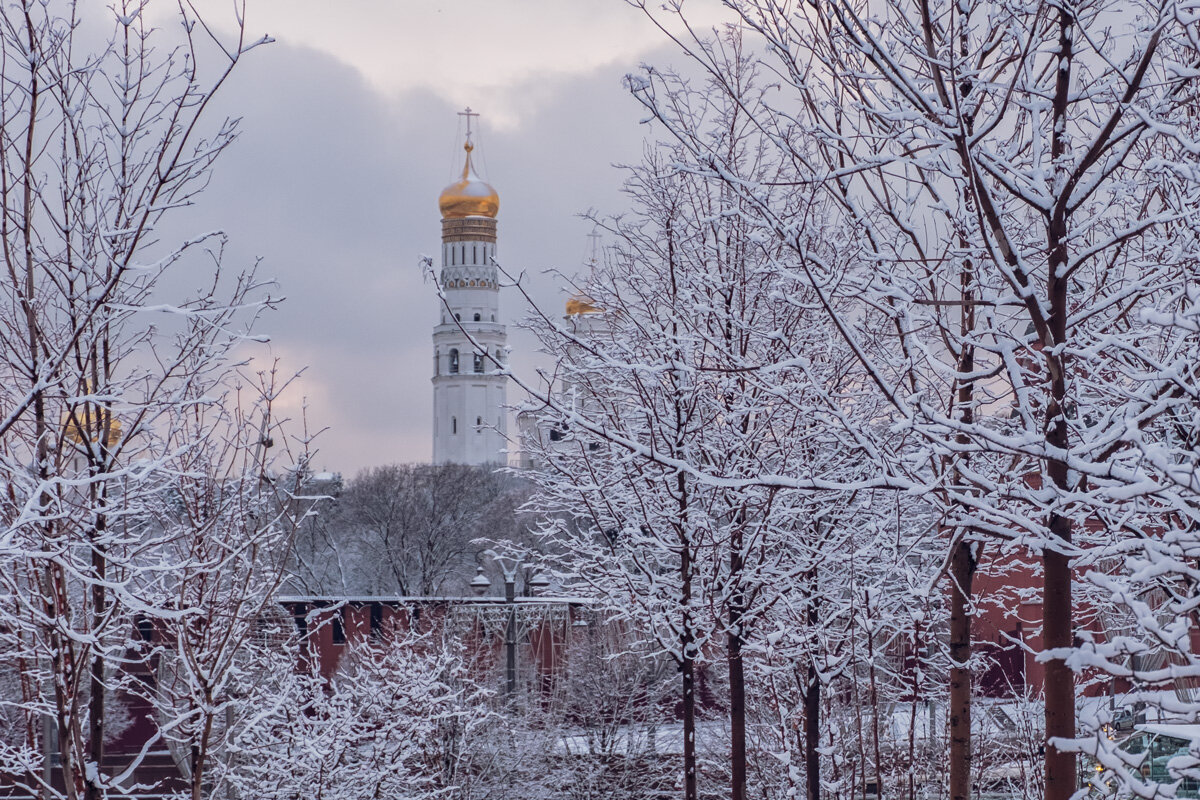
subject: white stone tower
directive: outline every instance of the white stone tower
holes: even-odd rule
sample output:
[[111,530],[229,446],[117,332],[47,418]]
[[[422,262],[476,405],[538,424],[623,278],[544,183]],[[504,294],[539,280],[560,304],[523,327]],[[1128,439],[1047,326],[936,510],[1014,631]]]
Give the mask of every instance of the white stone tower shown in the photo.
[[438,199],[442,218],[442,257],[441,282],[445,290],[448,308],[442,307],[440,323],[434,328],[434,402],[433,463],[487,464],[507,462],[506,378],[496,372],[505,355],[506,329],[500,321],[498,271],[493,262],[496,253],[499,198],[495,190],[476,175],[472,162],[471,118],[476,115],[468,107],[464,165],[461,179],[445,188]]

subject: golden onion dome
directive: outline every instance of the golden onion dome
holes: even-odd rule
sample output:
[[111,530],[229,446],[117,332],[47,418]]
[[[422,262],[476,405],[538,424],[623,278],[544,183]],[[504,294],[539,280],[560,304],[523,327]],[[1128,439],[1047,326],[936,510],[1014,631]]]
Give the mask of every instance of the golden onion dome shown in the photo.
[[581,314],[586,314],[603,313],[604,309],[600,308],[594,304],[594,300],[586,294],[576,293],[566,302],[566,314],[569,316]]
[[468,217],[484,217],[495,218],[499,208],[499,198],[497,192],[488,184],[479,178],[473,167],[471,155],[474,148],[469,138],[464,145],[466,156],[461,179],[445,188],[439,196],[439,207],[443,219],[456,219]]
[[[98,432],[93,430],[103,422],[96,410],[85,410],[81,408],[76,410],[74,419],[70,412],[63,414],[63,426],[67,438],[77,444],[83,444],[87,441],[95,442],[99,439]],[[122,433],[122,427],[119,420],[109,415],[105,428],[104,445],[111,448],[120,440]],[[79,419],[79,424],[75,418]]]
[[[103,424],[104,446],[111,447],[121,440],[122,430],[120,422],[111,411],[89,401],[76,405],[73,410],[66,411],[62,416],[62,425],[67,438],[77,444],[83,444],[88,441],[95,442],[99,440],[100,429]],[[91,394],[90,382],[84,382],[84,393]]]

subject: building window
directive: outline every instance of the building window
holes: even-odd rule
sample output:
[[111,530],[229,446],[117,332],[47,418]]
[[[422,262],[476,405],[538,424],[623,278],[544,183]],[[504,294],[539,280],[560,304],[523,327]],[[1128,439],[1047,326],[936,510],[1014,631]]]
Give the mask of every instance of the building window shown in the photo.
[[332,638],[333,644],[346,644],[346,639],[345,630],[343,618],[344,610],[339,607],[332,618]]
[[383,619],[381,603],[376,602],[371,604],[370,609],[370,632],[372,637],[377,639],[382,637],[382,625]]
[[449,374],[459,374],[459,352],[457,348],[452,348],[449,352]]
[[481,432],[483,423],[481,417],[477,417],[476,424],[476,431],[477,433]]
[[476,312],[473,316],[473,321],[477,322],[481,321],[481,314]]
[[136,622],[136,627],[139,638],[143,641],[148,642],[152,641],[154,626],[152,620],[142,615],[138,615]]
[[475,353],[473,359],[473,369],[475,373],[480,374],[484,373],[484,360],[483,355],[479,353]]
[[456,417],[452,417],[451,424],[451,429],[452,427],[451,433],[456,435],[457,431],[457,422]]
[[549,437],[552,442],[562,441],[563,436],[562,431],[557,428],[552,428],[549,433]]

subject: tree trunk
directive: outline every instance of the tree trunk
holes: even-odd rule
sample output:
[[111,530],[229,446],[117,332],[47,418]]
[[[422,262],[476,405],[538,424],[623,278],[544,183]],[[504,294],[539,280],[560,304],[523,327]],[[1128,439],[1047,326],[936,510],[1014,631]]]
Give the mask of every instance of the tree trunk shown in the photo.
[[[1060,751],[1051,743],[1054,738],[1073,739],[1075,735],[1075,688],[1073,672],[1066,662],[1066,652],[1074,646],[1072,570],[1067,552],[1072,542],[1072,522],[1068,517],[1052,512],[1049,517],[1048,529],[1054,545],[1043,548],[1043,650],[1056,653],[1045,662],[1044,694],[1046,699],[1045,724],[1045,800],[1068,800],[1077,789],[1076,760],[1074,753]],[[1047,410],[1046,448],[1053,452],[1066,452],[1069,446],[1066,385],[1066,355],[1056,350],[1046,357],[1051,389]],[[1053,277],[1066,266],[1066,222],[1056,221],[1051,224],[1053,248],[1050,263],[1051,333],[1056,344],[1066,340],[1067,280]],[[1059,458],[1049,458],[1045,472],[1059,493],[1073,491],[1066,462]]]
[[[688,489],[685,475],[681,472],[677,477],[679,517],[680,596],[681,620],[680,647],[680,667],[682,684],[684,795],[685,800],[698,800],[697,778],[695,728],[695,638],[691,604],[693,572],[692,554],[687,532],[688,504]],[[681,430],[679,409],[676,405],[676,430]]]
[[201,800],[202,796],[202,771],[200,753],[200,748],[197,744],[193,744],[190,748],[190,754],[189,759],[191,771],[190,782],[190,792],[191,800]]
[[[689,525],[690,493],[685,473],[681,470],[676,477],[677,531],[679,542],[680,606],[681,610],[680,665],[682,680],[683,724],[684,800],[698,800],[695,729],[695,665],[696,655],[695,624],[691,602],[694,565],[692,555]],[[674,432],[681,437],[686,429],[684,412],[677,397],[674,407]],[[674,255],[674,239],[669,222],[666,231],[668,243],[670,271],[673,278],[677,267]],[[682,439],[676,439],[674,453],[684,450]],[[678,334],[673,325],[673,336]]]
[[[821,693],[820,682],[816,666],[817,645],[815,641],[810,645],[809,660],[804,691],[804,757],[807,800],[820,800],[820,754],[818,749],[820,741],[820,709]],[[805,575],[810,588],[806,604],[806,623],[811,637],[815,638],[814,632],[819,624],[818,607],[816,596],[817,573],[815,567]]]
[[804,745],[804,757],[806,777],[806,800],[820,800],[820,756],[819,749],[820,723],[820,703],[821,699],[820,684],[814,660],[810,660],[807,673],[807,684],[804,695],[805,736]]
[[[958,530],[950,556],[951,596],[949,653],[951,664],[949,680],[949,800],[969,800],[971,787],[972,741],[971,723],[972,709],[972,684],[969,664],[972,650],[971,613],[973,582],[977,562],[970,530]],[[961,352],[958,361],[959,376],[973,375],[975,368],[973,346],[969,343],[975,327],[973,261],[967,259],[960,273],[960,284],[963,303],[960,321]],[[961,378],[956,394],[956,415],[966,427],[974,422],[973,381]],[[959,492],[968,492],[961,470],[969,456],[960,453],[953,465],[954,489]],[[969,437],[961,432],[956,438],[965,451],[970,445]]]
[[[93,533],[92,554],[93,578],[95,582],[92,587],[92,632],[97,640],[92,646],[90,670],[89,727],[89,759],[95,766],[95,777],[87,780],[85,790],[86,800],[100,800],[102,793],[99,775],[104,756],[105,688],[104,678],[106,659],[99,641],[102,637],[101,632],[106,622],[107,602],[105,583],[107,576],[107,563],[103,546],[98,540],[106,530],[105,519],[101,514]],[[107,436],[107,427],[101,431],[101,437]]]
[[[881,713],[873,634],[873,625],[867,627],[865,637],[867,644],[868,666],[869,698],[871,713],[871,737],[873,764],[877,796],[881,798],[885,795],[882,780],[882,753],[880,732],[881,718]],[[867,613],[869,620],[873,615],[868,601]],[[864,765],[864,778],[866,773]]]
[[[1073,739],[1075,735],[1075,677],[1066,662],[1065,652],[1074,646],[1072,583],[1069,549],[1072,539],[1072,520],[1052,511],[1048,526],[1053,545],[1043,548],[1043,649],[1056,654],[1045,663],[1045,800],[1069,800],[1077,788],[1075,754],[1061,751],[1051,743],[1057,738]],[[1068,354],[1063,348],[1067,341],[1068,295],[1070,278],[1066,273],[1068,262],[1068,208],[1064,197],[1055,203],[1048,227],[1048,265],[1047,286],[1050,311],[1047,324],[1052,341],[1043,343],[1051,394],[1046,409],[1046,450],[1057,455],[1047,459],[1046,473],[1060,495],[1073,490],[1066,462],[1056,454],[1068,452],[1067,395]],[[1064,164],[1067,143],[1064,132],[1071,94],[1071,74],[1074,19],[1072,10],[1065,4],[1059,8],[1059,60],[1053,104],[1053,136],[1050,150],[1055,164]]]
[[950,800],[969,800],[971,783],[970,771],[972,756],[971,730],[972,686],[969,662],[972,648],[970,607],[976,562],[972,549],[973,544],[964,537],[958,539],[951,557],[951,594],[949,654],[951,662],[949,694],[949,738],[950,742],[949,785]]
[[[1061,751],[1051,743],[1054,738],[1072,739],[1075,734],[1075,694],[1074,675],[1063,656],[1046,660],[1044,681],[1046,742],[1045,751],[1045,800],[1068,800],[1076,790],[1076,759],[1073,753]],[[1071,569],[1067,555],[1047,549],[1043,553],[1044,575],[1043,608],[1043,649],[1062,652],[1074,646]],[[1071,529],[1069,519],[1053,514],[1050,526],[1052,533],[1065,544],[1071,543]]]
[[103,762],[104,748],[104,725],[105,707],[104,698],[105,692],[103,679],[105,664],[105,659],[101,653],[92,654],[90,668],[90,687],[88,733],[88,758],[95,767],[94,777],[89,774],[85,783],[85,796],[87,800],[101,800],[103,793],[100,787],[100,768]]
[[746,724],[744,663],[742,658],[744,600],[740,586],[742,567],[740,525],[737,525],[730,544],[730,577],[735,586],[729,605],[727,641],[728,673],[730,698],[729,713],[731,732],[731,800],[746,800]]
[[692,653],[694,643],[690,628],[686,628],[681,638],[682,649],[680,665],[682,679],[684,796],[685,800],[697,800],[698,795],[697,788],[695,732],[695,687],[694,660]]

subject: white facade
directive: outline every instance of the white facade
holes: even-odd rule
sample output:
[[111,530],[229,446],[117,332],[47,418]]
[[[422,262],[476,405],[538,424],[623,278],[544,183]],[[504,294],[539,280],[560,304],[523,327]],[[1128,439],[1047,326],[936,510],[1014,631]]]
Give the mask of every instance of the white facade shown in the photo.
[[[521,446],[517,456],[517,465],[524,470],[540,467],[540,456],[552,456],[553,452],[586,446],[589,451],[600,449],[600,442],[588,434],[556,425],[549,427],[541,426],[535,413],[523,412],[517,415],[517,432]],[[610,337],[608,315],[585,296],[577,295],[568,302],[564,321],[566,329],[581,340],[599,344]],[[563,373],[556,393],[558,401],[564,406],[586,417],[600,417],[597,401],[586,392],[569,370]],[[576,345],[568,347],[566,358],[572,362],[584,355]]]
[[495,373],[505,359],[506,329],[500,321],[498,273],[493,261],[496,251],[496,220],[482,215],[442,219],[443,235],[441,281],[446,293],[448,308],[442,307],[440,321],[433,332],[434,356],[433,384],[434,396],[433,463],[485,464],[507,462],[506,377]]

